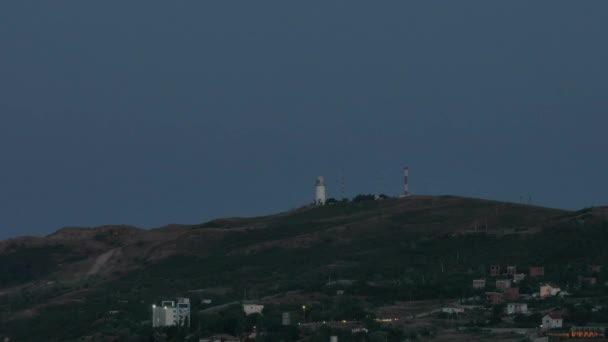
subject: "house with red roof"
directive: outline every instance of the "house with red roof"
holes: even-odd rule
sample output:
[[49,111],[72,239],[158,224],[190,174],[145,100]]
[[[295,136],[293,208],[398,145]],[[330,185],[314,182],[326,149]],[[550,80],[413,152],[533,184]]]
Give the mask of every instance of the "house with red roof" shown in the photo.
[[510,287],[512,288],[508,288],[503,291],[504,295],[503,298],[508,301],[513,301],[519,299],[520,295],[519,290],[519,288],[515,287]]
[[530,267],[529,273],[530,277],[543,277],[545,273],[544,267]]
[[498,305],[503,303],[504,302],[503,295],[502,293],[494,292],[486,292],[486,303],[490,305]]
[[542,323],[541,328],[545,330],[550,329],[558,328],[562,328],[563,324],[563,319],[561,313],[557,311],[554,311],[549,313],[542,318]]

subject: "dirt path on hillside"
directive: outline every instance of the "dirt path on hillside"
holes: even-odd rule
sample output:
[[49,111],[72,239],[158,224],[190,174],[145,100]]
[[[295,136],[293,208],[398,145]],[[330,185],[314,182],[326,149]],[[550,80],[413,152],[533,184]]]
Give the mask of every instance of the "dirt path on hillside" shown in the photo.
[[117,249],[113,249],[103,254],[98,257],[97,258],[95,262],[91,268],[87,273],[87,276],[89,276],[97,274],[100,270],[103,265],[113,256]]

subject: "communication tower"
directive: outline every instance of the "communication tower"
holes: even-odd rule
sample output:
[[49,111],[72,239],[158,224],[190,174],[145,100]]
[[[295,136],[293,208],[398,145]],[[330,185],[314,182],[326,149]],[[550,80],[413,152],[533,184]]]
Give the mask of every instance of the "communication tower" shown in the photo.
[[404,167],[403,171],[404,181],[404,191],[402,196],[405,197],[410,195],[409,188],[409,167]]

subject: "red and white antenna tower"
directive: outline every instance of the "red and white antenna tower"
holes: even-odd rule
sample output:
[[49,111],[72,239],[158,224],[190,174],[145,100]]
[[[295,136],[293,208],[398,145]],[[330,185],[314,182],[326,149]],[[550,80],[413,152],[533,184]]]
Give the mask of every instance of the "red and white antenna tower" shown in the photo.
[[403,171],[404,173],[404,191],[403,196],[409,196],[409,169],[408,167],[404,167]]

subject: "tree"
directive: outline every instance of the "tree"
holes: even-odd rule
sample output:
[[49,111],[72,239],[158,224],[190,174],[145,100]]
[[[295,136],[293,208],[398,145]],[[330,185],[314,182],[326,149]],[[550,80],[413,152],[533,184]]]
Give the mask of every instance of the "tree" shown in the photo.
[[531,328],[538,326],[539,322],[541,322],[543,316],[539,313],[535,313],[530,315],[525,315],[519,314],[514,317],[513,321],[518,324],[518,326],[522,327]]
[[330,205],[338,203],[338,201],[334,198],[328,198],[325,203],[326,205]]
[[353,203],[365,202],[366,201],[371,201],[375,200],[375,196],[374,195],[366,194],[359,194],[353,199]]
[[492,315],[490,319],[491,324],[496,324],[502,322],[502,320],[504,309],[504,305],[494,305],[492,308]]
[[387,341],[388,333],[384,331],[377,331],[370,333],[368,336],[369,342],[385,342]]

